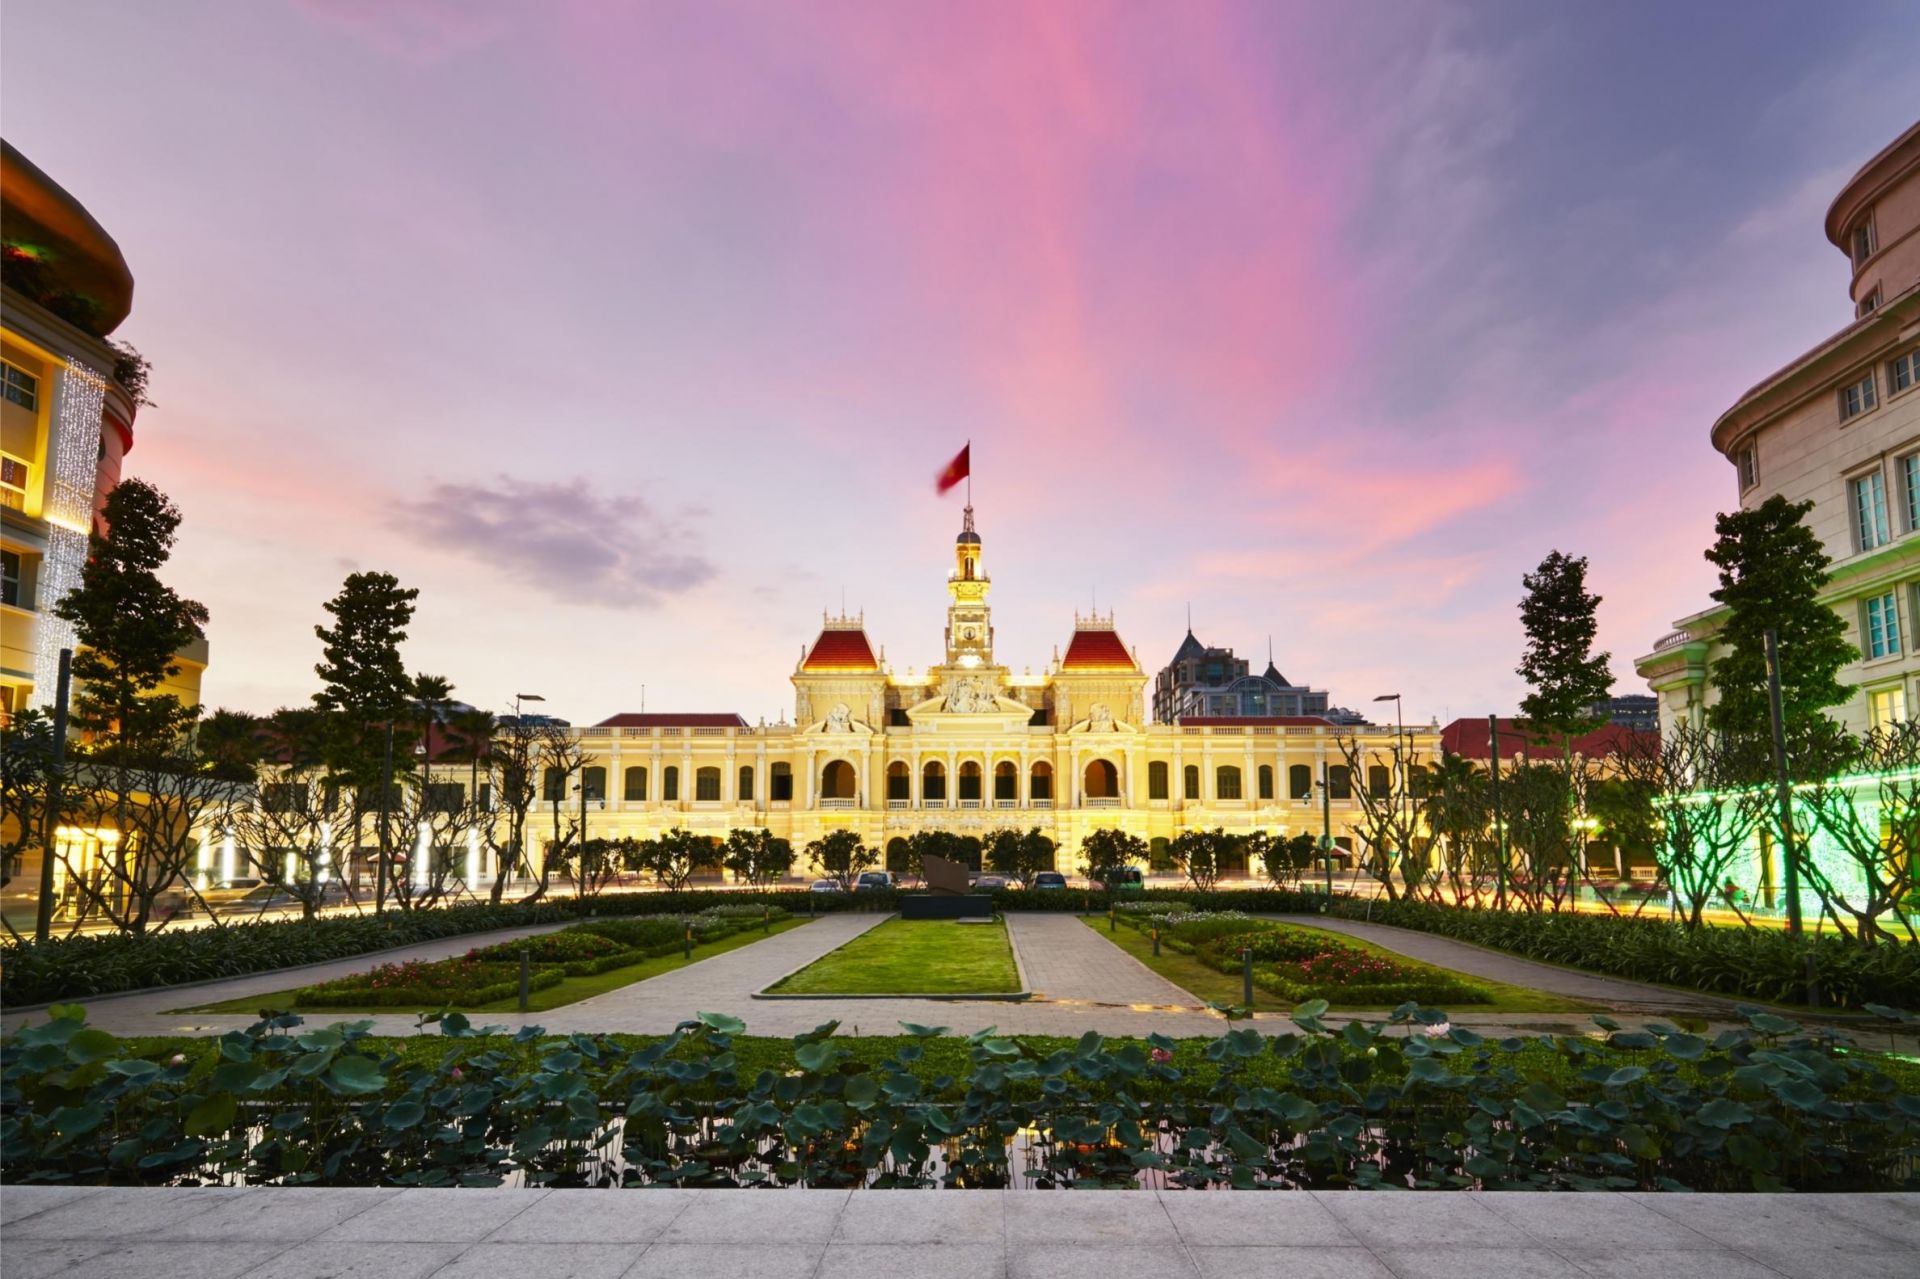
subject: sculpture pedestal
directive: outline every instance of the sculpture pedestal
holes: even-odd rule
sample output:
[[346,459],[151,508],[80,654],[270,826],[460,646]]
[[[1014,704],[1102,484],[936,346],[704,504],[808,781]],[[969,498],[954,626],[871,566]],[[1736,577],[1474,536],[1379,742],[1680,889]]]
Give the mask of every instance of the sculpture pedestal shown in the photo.
[[993,914],[992,898],[986,895],[908,894],[899,899],[901,918],[909,920],[936,920],[991,919]]

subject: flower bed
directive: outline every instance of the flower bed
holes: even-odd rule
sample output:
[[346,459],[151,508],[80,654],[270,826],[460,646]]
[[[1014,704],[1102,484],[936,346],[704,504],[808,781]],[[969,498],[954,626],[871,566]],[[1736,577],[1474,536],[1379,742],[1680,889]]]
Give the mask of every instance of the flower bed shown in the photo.
[[1392,1005],[1407,1001],[1469,1005],[1493,1002],[1489,990],[1443,969],[1387,956],[1324,931],[1251,918],[1236,911],[1173,913],[1127,920],[1135,928],[1159,927],[1162,945],[1191,956],[1219,972],[1233,975],[1243,970],[1242,951],[1253,952],[1255,986],[1294,1003],[1318,998],[1345,1005]]
[[[519,986],[519,963],[489,962],[471,955],[442,960],[385,964],[366,972],[299,989],[294,1000],[297,1007],[375,1007],[474,1006],[514,996]],[[560,967],[537,968],[530,976],[529,989],[545,989],[563,982],[566,975]]]

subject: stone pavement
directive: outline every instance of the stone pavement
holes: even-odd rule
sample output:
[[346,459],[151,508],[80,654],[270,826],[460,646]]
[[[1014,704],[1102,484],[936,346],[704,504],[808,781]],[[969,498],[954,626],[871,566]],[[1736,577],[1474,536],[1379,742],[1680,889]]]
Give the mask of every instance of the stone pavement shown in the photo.
[[1021,1191],[224,1189],[6,1188],[0,1191],[0,1250],[7,1279],[239,1279],[636,1279],[752,1276],[756,1279],[962,1279],[1267,1279],[1420,1279],[1456,1276],[1477,1279],[1878,1279],[1920,1272],[1920,1195],[1697,1195],[1422,1192],[1137,1192],[1054,1194]]

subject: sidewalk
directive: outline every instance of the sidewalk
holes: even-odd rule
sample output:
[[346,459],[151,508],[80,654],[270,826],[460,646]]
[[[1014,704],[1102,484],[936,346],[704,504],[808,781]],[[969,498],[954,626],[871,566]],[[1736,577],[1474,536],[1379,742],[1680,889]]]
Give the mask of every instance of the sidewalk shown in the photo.
[[192,1275],[206,1279],[696,1279],[745,1275],[760,1279],[950,1279],[1214,1279],[1306,1276],[1381,1279],[1451,1276],[1657,1279],[1876,1279],[1920,1272],[1920,1195],[1692,1195],[1427,1192],[1136,1192],[1053,1194],[1018,1191],[671,1190],[116,1189],[8,1187],[0,1195],[7,1279]]

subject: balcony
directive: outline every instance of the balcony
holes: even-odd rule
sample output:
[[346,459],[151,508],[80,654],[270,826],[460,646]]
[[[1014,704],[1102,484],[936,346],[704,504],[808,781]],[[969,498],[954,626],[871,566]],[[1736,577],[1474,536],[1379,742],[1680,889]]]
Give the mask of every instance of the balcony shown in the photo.
[[961,809],[966,810],[978,810],[984,807],[983,800],[962,798],[958,802],[957,806]]
[[1118,797],[1084,797],[1082,806],[1088,808],[1115,809],[1122,807],[1122,800]]
[[858,800],[851,798],[823,798],[818,800],[818,807],[823,810],[851,810],[857,807]]
[[993,805],[995,809],[1011,810],[1019,807],[1019,800],[1011,798],[996,798]]
[[911,799],[903,798],[891,798],[887,801],[889,810],[906,810],[911,809],[912,805]]
[[927,809],[942,809],[946,807],[946,801],[942,798],[927,798],[922,801],[922,806]]
[[1051,797],[1033,797],[1028,802],[1028,807],[1036,809],[1051,809],[1052,805]]

